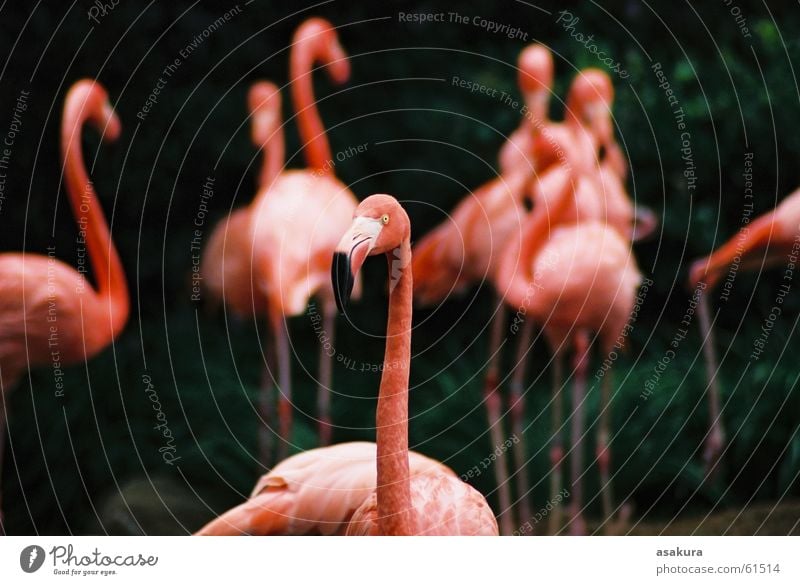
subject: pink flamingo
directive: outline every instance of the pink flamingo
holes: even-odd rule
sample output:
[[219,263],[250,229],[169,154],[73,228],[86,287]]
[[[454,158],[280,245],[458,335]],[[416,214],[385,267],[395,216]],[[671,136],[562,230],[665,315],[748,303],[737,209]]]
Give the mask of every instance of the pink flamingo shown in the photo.
[[[209,306],[217,306],[223,302],[236,318],[242,319],[248,316],[259,318],[267,314],[267,299],[258,285],[256,276],[258,267],[253,261],[251,250],[259,243],[251,241],[250,226],[252,207],[238,208],[215,226],[204,251],[201,263],[201,272],[209,300]],[[281,99],[278,87],[269,82],[263,81],[252,85],[248,93],[248,105],[252,120],[251,136],[253,144],[264,151],[258,182],[259,190],[269,189],[273,181],[280,173],[284,163],[284,144],[282,131]],[[268,463],[272,449],[272,435],[270,428],[275,427],[269,400],[272,389],[272,372],[271,352],[267,351],[268,362],[263,373],[258,407],[260,416],[268,425],[259,425],[259,456],[263,465]]]
[[[519,59],[519,84],[526,101],[526,119],[505,144],[500,154],[501,175],[482,186],[460,202],[452,213],[450,220],[434,229],[416,244],[413,265],[416,299],[425,305],[441,302],[450,294],[488,279],[493,280],[502,251],[518,232],[526,212],[523,205],[535,167],[532,163],[530,142],[545,128],[548,102],[553,73],[552,57],[548,49],[539,44],[524,49]],[[502,311],[498,309],[494,314],[490,326],[490,347],[483,392],[492,445],[501,445],[505,440],[502,422],[502,401],[498,393],[500,348],[504,321]],[[498,488],[499,520],[502,534],[511,534],[514,528],[511,514],[512,502],[509,479],[505,459],[501,456],[492,466]],[[518,435],[520,441],[515,448],[515,457],[525,452],[523,435]],[[526,504],[521,492],[518,500],[524,512]],[[518,474],[518,488],[525,482]]]
[[800,188],[788,195],[774,210],[766,213],[749,223],[713,253],[692,263],[689,275],[689,285],[699,293],[698,316],[702,334],[708,384],[709,414],[710,420],[704,448],[703,457],[708,474],[715,471],[725,443],[725,432],[720,410],[720,389],[717,377],[718,365],[707,297],[732,265],[736,265],[737,271],[758,270],[793,261],[789,257],[797,254],[800,244]]
[[448,467],[408,450],[408,386],[411,356],[412,286],[410,224],[407,214],[393,196],[373,194],[358,206],[351,225],[339,242],[332,272],[333,286],[340,311],[345,309],[355,278],[367,256],[384,255],[390,265],[389,302],[385,355],[376,414],[377,443],[348,443],[312,450],[289,458],[260,480],[250,500],[215,519],[199,531],[199,535],[268,534],[426,535],[498,535],[497,523],[485,499],[474,489],[460,480]]
[[81,150],[81,133],[86,122],[95,127],[106,141],[116,140],[121,132],[121,124],[111,106],[105,89],[97,81],[81,80],[72,86],[66,97],[61,129],[61,153],[68,197],[88,253],[97,286],[93,288],[82,273],[58,260],[52,254],[0,253],[0,389],[3,395],[0,405],[0,470],[5,436],[6,415],[3,409],[6,393],[15,387],[24,373],[34,367],[77,364],[86,361],[107,347],[123,330],[129,316],[129,297],[123,269],[92,183],[88,176]]
[[[336,83],[344,83],[349,77],[349,64],[332,25],[325,20],[313,18],[303,23],[295,32],[290,62],[293,100],[309,169],[283,171],[266,187],[261,189],[251,205],[250,238],[259,288],[266,298],[268,321],[276,342],[279,396],[278,403],[279,431],[278,460],[288,455],[292,422],[291,360],[286,318],[303,314],[311,297],[319,295],[322,327],[333,347],[335,316],[334,301],[328,278],[338,235],[347,227],[358,202],[350,190],[334,176],[330,147],[314,100],[311,71],[314,62],[322,62]],[[319,436],[322,445],[329,444],[331,435],[330,406],[331,360],[324,345],[320,344],[318,403]]]

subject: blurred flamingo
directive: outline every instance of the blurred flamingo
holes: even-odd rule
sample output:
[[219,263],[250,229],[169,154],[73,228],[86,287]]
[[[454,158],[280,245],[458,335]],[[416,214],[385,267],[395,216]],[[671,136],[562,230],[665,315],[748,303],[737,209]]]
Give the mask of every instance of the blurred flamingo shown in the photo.
[[[586,532],[582,516],[582,488],[583,460],[580,441],[584,427],[582,406],[585,400],[589,350],[594,333],[599,339],[602,350],[609,352],[624,341],[622,333],[635,302],[635,295],[641,279],[628,241],[603,221],[572,221],[571,214],[577,195],[577,174],[568,161],[541,174],[535,188],[542,196],[525,223],[521,237],[506,250],[497,273],[497,286],[504,291],[506,302],[517,310],[529,328],[528,321],[540,325],[554,355],[553,398],[553,443],[551,457],[554,468],[551,478],[551,501],[561,490],[559,465],[563,457],[560,435],[562,414],[560,398],[563,370],[562,360],[572,345],[575,353],[575,378],[573,384],[573,406],[575,410],[572,420],[573,451],[571,459],[572,491],[570,496],[572,511],[571,531],[577,535]],[[610,516],[611,498],[606,460],[608,434],[607,405],[611,375],[606,371],[602,387],[601,421],[599,425],[598,458],[604,487],[603,496],[604,509]],[[551,529],[560,529],[560,516],[557,505],[550,514]]]
[[[29,253],[0,253],[0,388],[2,395],[0,406],[0,470],[5,436],[6,415],[3,409],[7,395],[29,368],[44,366],[62,366],[84,362],[106,348],[123,330],[129,315],[129,297],[123,269],[92,183],[88,176],[81,150],[81,133],[86,122],[97,128],[106,142],[116,140],[121,132],[121,124],[110,104],[106,90],[95,80],[81,80],[73,85],[66,96],[61,128],[61,154],[68,197],[95,275],[96,289],[87,282],[84,274],[56,259],[53,250],[47,256]],[[0,531],[3,523],[0,514]]]
[[[335,84],[345,83],[349,76],[349,64],[332,25],[321,18],[312,18],[300,25],[294,36],[290,62],[291,89],[306,160],[310,168],[303,170],[287,170],[279,173],[269,185],[261,188],[251,206],[250,237],[259,288],[266,298],[268,321],[276,342],[279,396],[278,401],[279,432],[278,459],[284,459],[288,453],[292,424],[291,359],[286,318],[303,314],[312,295],[319,295],[322,330],[333,348],[334,337],[335,307],[328,276],[338,237],[348,226],[357,204],[356,196],[332,174],[334,162],[313,94],[312,67],[317,62],[323,63]],[[320,442],[328,445],[331,437],[330,404],[331,360],[326,346],[320,342],[319,363],[318,418]]]
[[706,363],[710,422],[704,448],[703,457],[708,473],[714,472],[725,444],[725,432],[720,410],[720,390],[717,375],[718,367],[707,296],[723,278],[732,265],[736,265],[736,272],[752,270],[759,271],[784,263],[793,263],[792,256],[796,256],[800,250],[800,189],[793,192],[774,209],[752,221],[710,255],[692,262],[689,275],[689,284],[698,294],[698,319],[700,324]]
[[298,454],[281,463],[259,481],[250,500],[210,522],[197,534],[206,535],[266,534],[427,535],[497,535],[497,523],[485,499],[444,465],[408,450],[408,386],[411,356],[412,286],[410,224],[407,214],[392,196],[373,195],[360,204],[349,228],[341,239],[333,265],[332,276],[337,305],[343,312],[353,289],[354,280],[366,258],[372,255],[385,255],[390,267],[389,302],[385,355],[376,414],[377,443],[346,443]]
[[[243,207],[233,211],[216,225],[204,250],[201,263],[201,271],[211,307],[224,303],[236,319],[243,319],[248,316],[259,317],[266,315],[267,301],[255,278],[258,266],[253,263],[252,249],[259,243],[251,241],[249,228],[252,211],[251,207]],[[284,161],[284,143],[282,131],[281,98],[278,87],[268,81],[254,83],[249,90],[247,102],[251,117],[251,135],[253,144],[264,151],[258,182],[259,190],[268,189],[283,167]],[[271,394],[272,382],[271,361],[262,373],[262,387],[259,398],[259,412],[262,420],[267,421],[267,426],[259,425],[259,455],[263,465],[268,462],[272,451],[271,428],[275,426],[268,400]]]

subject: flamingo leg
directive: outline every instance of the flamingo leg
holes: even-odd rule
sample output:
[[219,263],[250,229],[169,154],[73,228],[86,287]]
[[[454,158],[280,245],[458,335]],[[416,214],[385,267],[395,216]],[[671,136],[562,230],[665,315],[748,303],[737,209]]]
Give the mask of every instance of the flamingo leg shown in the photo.
[[279,379],[278,413],[280,438],[277,450],[277,460],[281,461],[288,457],[291,440],[292,420],[293,413],[291,383],[291,362],[287,326],[283,319],[276,319],[274,328],[276,339]]
[[525,380],[527,360],[527,353],[530,347],[533,333],[533,319],[527,318],[523,325],[516,356],[516,365],[510,383],[510,408],[512,431],[512,436],[518,441],[513,450],[513,461],[516,480],[517,498],[517,522],[521,526],[532,518],[529,502],[529,483],[527,469],[527,451],[524,431],[525,393]]
[[[500,308],[492,317],[490,336],[489,360],[484,382],[484,396],[492,446],[492,451],[505,442],[501,417],[502,403],[498,387],[499,375],[499,359],[504,323],[503,312]],[[497,484],[499,511],[497,515],[501,534],[506,535],[512,534],[514,528],[511,512],[511,497],[508,473],[505,459],[502,452],[493,463],[494,476]]]
[[552,466],[550,481],[550,501],[553,506],[549,519],[549,534],[556,534],[560,531],[562,523],[561,505],[555,505],[562,489],[562,463],[564,456],[563,442],[561,432],[563,421],[563,406],[561,394],[561,388],[563,381],[563,356],[561,350],[556,350],[553,360],[554,364],[553,369],[551,419],[552,428],[551,435],[550,460]]
[[334,308],[326,301],[322,306],[323,316],[322,315],[323,329],[329,340],[330,344],[327,348],[325,343],[320,342],[319,365],[319,385],[317,397],[318,413],[318,428],[320,446],[326,446],[331,444],[332,429],[330,413],[332,366],[332,360],[328,348],[334,347],[335,325],[335,315]]
[[570,466],[572,486],[570,531],[571,535],[584,535],[587,531],[586,526],[582,513],[583,489],[581,476],[584,468],[583,445],[582,438],[585,427],[585,402],[589,358],[588,354],[590,346],[588,333],[584,331],[578,331],[574,339],[575,361],[574,367],[575,371],[572,396],[573,400],[573,409],[571,425],[571,435],[572,451],[570,461]]
[[703,458],[706,468],[706,473],[710,474],[716,471],[719,458],[725,442],[725,435],[720,412],[720,394],[719,381],[717,377],[718,365],[712,328],[711,329],[710,312],[707,296],[704,291],[699,294],[697,313],[703,342],[703,349],[706,365],[707,389],[709,405],[709,431],[705,443],[703,454]]
[[258,410],[260,418],[264,423],[259,426],[258,443],[259,461],[264,467],[269,468],[275,463],[273,458],[275,446],[274,436],[276,429],[276,424],[274,398],[275,354],[275,345],[268,334],[265,340],[265,350],[264,365],[262,370],[258,404]]
[[610,477],[611,451],[609,442],[610,412],[610,403],[612,383],[611,369],[605,373],[601,386],[601,398],[596,450],[600,479],[600,488],[604,519],[608,533],[616,533],[616,525],[612,523],[612,517],[614,510],[612,485]]

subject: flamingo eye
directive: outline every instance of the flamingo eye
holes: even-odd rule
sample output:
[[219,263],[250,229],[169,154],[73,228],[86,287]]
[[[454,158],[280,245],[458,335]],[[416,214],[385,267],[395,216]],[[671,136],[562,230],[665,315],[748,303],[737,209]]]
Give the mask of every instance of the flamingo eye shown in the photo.
[[387,214],[383,214],[381,218],[381,221],[384,225],[388,224],[389,220],[389,215]]

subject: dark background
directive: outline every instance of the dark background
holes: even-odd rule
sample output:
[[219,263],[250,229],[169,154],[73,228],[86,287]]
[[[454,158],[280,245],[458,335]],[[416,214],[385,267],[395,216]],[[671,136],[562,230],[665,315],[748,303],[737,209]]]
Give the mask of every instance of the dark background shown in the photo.
[[[797,78],[800,30],[797,9],[738,0],[752,37],[744,38],[724,2],[647,4],[634,1],[572,3],[464,2],[331,2],[303,10],[304,2],[251,2],[184,60],[144,122],[135,117],[164,69],[192,39],[234,5],[220,2],[121,2],[95,24],[88,19],[89,1],[49,5],[7,2],[0,13],[0,133],[5,136],[19,90],[31,91],[22,131],[16,138],[0,220],[0,249],[42,252],[54,241],[60,258],[74,263],[76,231],[60,180],[58,141],[61,108],[68,86],[84,76],[103,82],[124,125],[119,142],[102,147],[93,131],[86,131],[85,152],[127,273],[134,305],[131,322],[116,343],[87,365],[67,369],[65,398],[54,397],[52,373],[39,370],[8,396],[10,435],[3,472],[4,505],[9,533],[164,532],[194,528],[220,510],[243,499],[262,472],[255,459],[257,423],[253,407],[259,381],[263,327],[232,321],[190,300],[190,240],[205,177],[217,178],[204,234],[232,208],[251,201],[259,157],[250,143],[245,97],[249,85],[262,77],[286,85],[290,36],[305,16],[322,15],[339,27],[341,42],[351,56],[352,80],[339,89],[318,75],[317,94],[334,153],[367,142],[367,151],[336,165],[336,173],[361,198],[378,190],[407,200],[416,238],[441,221],[466,192],[494,176],[498,147],[519,122],[519,113],[493,99],[451,87],[452,75],[478,81],[516,95],[516,56],[526,43],[470,25],[398,23],[397,12],[454,12],[515,25],[555,51],[557,80],[551,115],[560,120],[566,88],[577,70],[599,62],[556,23],[556,11],[566,8],[581,18],[575,29],[589,35],[631,74],[625,81],[615,77],[617,135],[631,162],[630,196],[664,215],[659,237],[636,248],[640,269],[655,280],[633,332],[628,354],[617,362],[614,404],[616,494],[634,503],[637,517],[659,519],[797,496],[799,465],[796,319],[800,302],[795,283],[759,361],[748,359],[777,293],[781,271],[738,275],[729,301],[714,295],[725,419],[730,440],[721,474],[705,482],[699,455],[707,419],[700,338],[694,325],[648,401],[639,396],[687,310],[686,266],[734,234],[742,223],[744,153],[753,152],[756,213],[768,210],[800,184]],[[486,286],[431,311],[417,311],[411,397],[411,445],[464,473],[491,451],[479,392],[493,298]],[[374,405],[380,375],[334,368],[334,440],[373,439]],[[337,350],[359,362],[380,363],[386,305],[384,267],[368,266],[365,298],[353,315],[356,325],[379,337],[367,337],[340,319]],[[549,380],[549,355],[540,342],[531,360],[528,417],[535,508],[546,501]],[[317,347],[309,318],[291,322],[297,409],[313,415]],[[650,65],[659,60],[685,112],[698,181],[690,194],[683,175],[680,133]],[[165,465],[157,449],[163,445],[141,376],[150,375],[176,441],[177,466]],[[286,90],[287,166],[303,167]],[[312,419],[298,413],[297,449],[316,445]],[[487,472],[472,482],[494,501],[492,476]],[[588,471],[588,495],[596,493],[596,470]],[[595,424],[596,391],[588,421]]]

